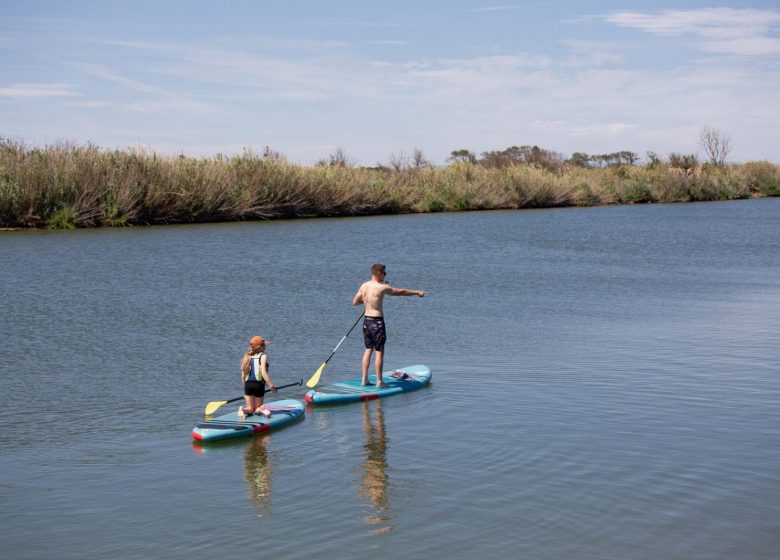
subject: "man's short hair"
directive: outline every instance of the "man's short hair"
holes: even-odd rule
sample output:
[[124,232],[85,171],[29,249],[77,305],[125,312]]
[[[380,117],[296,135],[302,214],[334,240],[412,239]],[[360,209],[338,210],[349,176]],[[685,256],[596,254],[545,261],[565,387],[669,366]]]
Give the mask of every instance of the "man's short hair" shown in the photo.
[[372,275],[377,275],[381,273],[384,274],[386,269],[385,264],[376,263],[372,265],[371,270]]

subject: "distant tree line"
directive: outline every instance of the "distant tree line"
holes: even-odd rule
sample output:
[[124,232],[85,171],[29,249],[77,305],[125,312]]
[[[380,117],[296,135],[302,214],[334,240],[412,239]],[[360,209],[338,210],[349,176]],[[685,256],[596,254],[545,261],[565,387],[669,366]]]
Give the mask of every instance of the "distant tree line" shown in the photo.
[[466,149],[461,149],[452,151],[447,161],[452,162],[468,163],[493,168],[503,168],[515,165],[526,164],[534,164],[547,169],[558,169],[565,161],[565,157],[561,153],[541,148],[537,146],[522,145],[524,146],[513,146],[501,151],[490,151],[482,152],[480,159],[472,152]]
[[512,146],[504,150],[482,152],[480,157],[465,148],[452,151],[447,161],[473,164],[493,168],[503,168],[515,165],[528,164],[535,165],[550,170],[559,170],[564,164],[579,167],[596,167],[600,168],[627,165],[633,165],[640,159],[637,153],[627,150],[604,154],[591,155],[583,152],[574,152],[568,160],[561,153],[536,146],[522,145],[524,146]]
[[[468,149],[458,149],[451,152],[447,160],[450,164],[454,162],[472,164],[490,168],[502,168],[523,164],[531,164],[553,171],[559,170],[564,165],[587,168],[606,168],[620,166],[634,166],[641,158],[635,151],[625,150],[601,154],[590,154],[583,152],[574,152],[568,159],[559,152],[528,145],[518,146],[514,145],[504,150],[482,152],[480,157]],[[708,163],[717,167],[723,167],[731,150],[731,139],[717,128],[704,125],[699,136],[699,144],[703,149]],[[668,160],[670,167],[691,170],[700,164],[697,154],[669,153]],[[662,157],[650,150],[647,154],[647,163],[651,166],[663,163]]]
[[638,154],[632,151],[625,150],[611,153],[592,155],[582,152],[575,152],[567,162],[573,165],[584,167],[608,167],[626,165],[634,165],[639,159]]

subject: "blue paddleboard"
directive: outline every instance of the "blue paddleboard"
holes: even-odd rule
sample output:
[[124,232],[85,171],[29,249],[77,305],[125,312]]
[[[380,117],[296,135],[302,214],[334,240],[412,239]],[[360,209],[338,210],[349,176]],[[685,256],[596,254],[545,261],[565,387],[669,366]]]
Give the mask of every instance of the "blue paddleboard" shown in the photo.
[[333,404],[363,401],[390,396],[415,390],[428,385],[431,379],[431,369],[424,365],[414,365],[394,370],[383,372],[383,381],[389,386],[379,389],[375,387],[375,375],[369,375],[370,386],[362,386],[360,377],[330,384],[325,384],[307,392],[305,399],[308,404]]
[[222,440],[248,436],[280,427],[291,422],[304,414],[304,405],[299,400],[287,399],[273,402],[266,405],[272,413],[269,419],[262,415],[255,415],[249,416],[242,420],[237,416],[237,410],[228,414],[197,424],[192,431],[193,439],[206,442]]

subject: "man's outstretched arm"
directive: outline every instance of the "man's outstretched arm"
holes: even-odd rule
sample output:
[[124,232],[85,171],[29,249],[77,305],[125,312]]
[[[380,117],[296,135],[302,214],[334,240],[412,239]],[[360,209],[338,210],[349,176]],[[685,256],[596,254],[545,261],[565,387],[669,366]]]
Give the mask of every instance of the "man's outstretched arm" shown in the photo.
[[412,296],[425,297],[426,293],[425,291],[407,289],[399,288],[392,288],[387,292],[391,295],[396,296]]

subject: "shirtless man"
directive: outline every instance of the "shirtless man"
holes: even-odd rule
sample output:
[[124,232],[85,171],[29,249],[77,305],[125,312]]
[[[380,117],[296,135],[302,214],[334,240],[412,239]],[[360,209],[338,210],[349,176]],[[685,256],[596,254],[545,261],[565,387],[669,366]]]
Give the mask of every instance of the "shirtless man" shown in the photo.
[[426,292],[392,287],[385,281],[386,271],[385,265],[377,263],[371,266],[371,280],[364,282],[360,287],[353,299],[353,305],[365,304],[365,315],[363,327],[364,340],[366,348],[362,358],[362,385],[369,385],[368,378],[368,370],[372,353],[376,351],[375,363],[377,388],[387,387],[382,378],[383,357],[386,334],[383,312],[383,299],[385,295],[398,296],[412,296],[425,297]]

